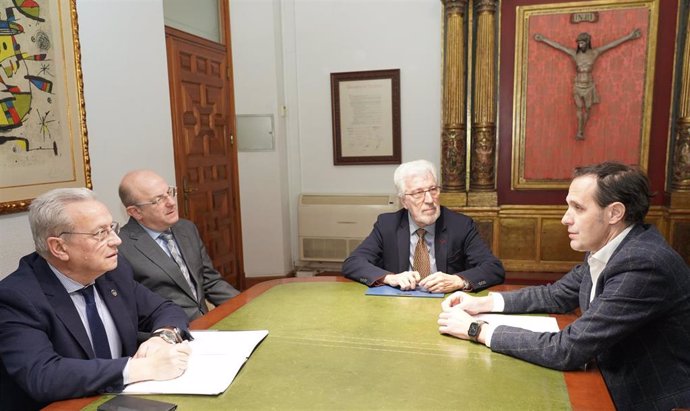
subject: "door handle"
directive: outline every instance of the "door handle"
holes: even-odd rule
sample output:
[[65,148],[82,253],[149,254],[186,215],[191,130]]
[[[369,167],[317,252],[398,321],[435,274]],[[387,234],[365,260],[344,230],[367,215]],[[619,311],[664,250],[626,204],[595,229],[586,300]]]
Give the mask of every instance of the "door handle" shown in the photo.
[[198,191],[198,188],[192,187],[189,186],[186,175],[184,178],[183,176],[183,185],[182,189],[183,195],[183,200],[184,216],[185,218],[189,218],[189,194],[194,193],[192,192]]

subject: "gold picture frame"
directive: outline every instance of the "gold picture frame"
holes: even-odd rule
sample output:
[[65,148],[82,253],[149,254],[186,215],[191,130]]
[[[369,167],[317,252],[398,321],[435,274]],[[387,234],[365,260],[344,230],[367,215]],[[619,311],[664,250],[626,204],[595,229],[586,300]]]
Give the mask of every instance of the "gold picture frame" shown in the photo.
[[[636,164],[646,171],[648,162],[659,5],[659,0],[608,0],[522,6],[516,8],[511,190],[567,189],[574,167],[609,160]],[[600,48],[601,53],[590,66],[590,89],[585,90],[586,98],[594,98],[594,103],[578,101],[579,73],[587,71],[574,62],[579,48],[577,40],[588,38],[592,49]],[[616,65],[617,58],[629,63]],[[569,56],[565,48],[573,50]]]
[[19,212],[25,210],[33,198],[50,189],[69,187],[92,187],[90,169],[76,7],[76,0],[39,0],[32,3],[15,0],[0,0],[0,42],[13,46],[0,51],[0,76],[7,89],[0,93],[0,184],[0,214]]

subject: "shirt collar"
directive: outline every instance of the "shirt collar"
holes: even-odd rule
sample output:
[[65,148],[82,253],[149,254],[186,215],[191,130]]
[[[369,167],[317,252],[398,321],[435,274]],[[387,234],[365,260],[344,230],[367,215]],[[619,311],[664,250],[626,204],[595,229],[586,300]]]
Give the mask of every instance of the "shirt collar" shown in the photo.
[[[414,221],[408,210],[408,218],[410,234],[411,235],[415,234],[418,228],[419,229],[420,228]],[[435,227],[436,223],[429,225],[422,228],[428,233],[426,234],[432,237],[435,235]]]
[[[80,290],[87,287],[77,282],[62,273],[48,262],[49,267],[63,286],[68,293],[72,293]],[[86,285],[88,286],[92,284]]]
[[596,260],[600,262],[605,266],[608,262],[615,251],[631,230],[634,225],[630,225],[610,241],[606,245],[596,252],[589,256],[588,261],[592,259]]
[[153,240],[157,240],[159,237],[163,232],[159,231],[153,230],[145,226],[137,221],[137,225],[138,223],[144,230]]

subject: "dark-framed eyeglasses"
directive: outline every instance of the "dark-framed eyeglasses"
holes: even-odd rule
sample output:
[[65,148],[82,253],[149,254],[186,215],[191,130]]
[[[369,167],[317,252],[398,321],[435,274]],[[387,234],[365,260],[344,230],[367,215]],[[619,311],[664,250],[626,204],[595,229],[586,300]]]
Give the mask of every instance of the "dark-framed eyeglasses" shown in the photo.
[[64,235],[87,235],[91,236],[99,242],[102,242],[109,238],[110,234],[113,233],[117,235],[120,231],[120,224],[117,222],[112,222],[109,226],[100,229],[94,233],[76,232],[61,232],[57,237]]
[[439,195],[441,190],[441,186],[433,186],[423,190],[417,190],[413,192],[403,194],[412,198],[413,200],[418,201],[422,200],[425,198],[427,191],[433,198]]
[[177,194],[177,187],[169,187],[165,194],[160,195],[156,197],[150,201],[138,203],[134,204],[134,206],[138,206],[151,205],[156,206],[161,203],[165,202],[168,198],[172,198],[172,199],[176,198]]

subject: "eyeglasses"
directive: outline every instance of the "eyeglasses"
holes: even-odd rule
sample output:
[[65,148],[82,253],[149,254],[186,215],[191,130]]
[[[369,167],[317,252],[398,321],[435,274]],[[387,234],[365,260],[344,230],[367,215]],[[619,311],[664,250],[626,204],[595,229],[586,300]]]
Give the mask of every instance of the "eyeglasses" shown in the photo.
[[58,237],[66,234],[77,235],[87,235],[91,236],[97,240],[98,242],[102,242],[108,239],[111,233],[119,234],[120,230],[120,224],[117,222],[112,222],[108,227],[99,229],[96,233],[72,232],[63,232],[58,235]]
[[169,198],[176,198],[177,194],[177,187],[169,187],[165,194],[160,195],[156,197],[152,200],[147,202],[143,202],[134,204],[134,206],[138,206],[151,205],[156,206],[160,203],[165,201]]
[[433,197],[439,196],[441,188],[440,186],[433,186],[429,188],[424,190],[418,190],[411,193],[406,193],[403,195],[411,197],[414,200],[419,201],[424,199],[426,195],[427,191]]

